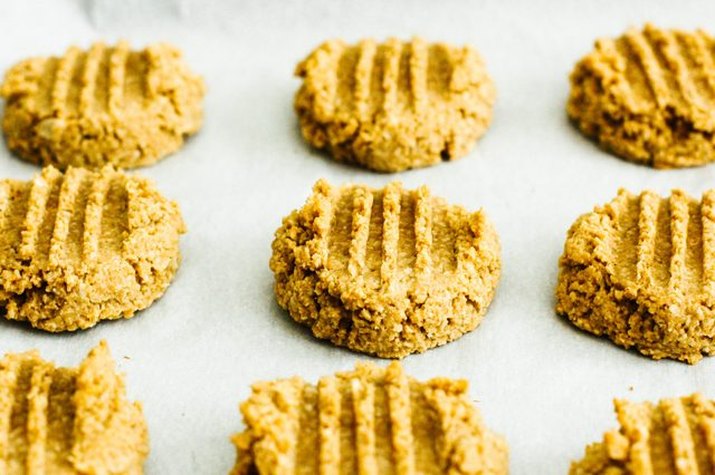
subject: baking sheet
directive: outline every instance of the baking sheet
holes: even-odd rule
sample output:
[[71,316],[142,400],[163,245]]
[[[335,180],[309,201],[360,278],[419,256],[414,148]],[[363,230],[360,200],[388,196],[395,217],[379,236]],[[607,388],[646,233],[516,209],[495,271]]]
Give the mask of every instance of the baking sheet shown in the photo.
[[[143,402],[153,449],[145,467],[148,474],[227,473],[236,455],[227,437],[243,427],[236,405],[248,395],[250,382],[299,374],[311,381],[367,358],[316,340],[275,305],[268,262],[272,235],[284,215],[304,202],[314,181],[323,176],[334,183],[364,182],[378,187],[397,177],[410,187],[426,184],[438,195],[471,208],[484,207],[500,232],[503,249],[503,273],[495,301],[479,329],[451,344],[403,360],[408,371],[419,379],[440,375],[470,379],[472,395],[489,426],[509,439],[512,473],[565,473],[571,460],[581,457],[585,446],[616,425],[611,398],[654,399],[700,391],[715,398],[715,357],[693,366],[670,361],[655,362],[578,331],[554,314],[553,288],[566,230],[578,215],[612,198],[621,185],[635,191],[648,187],[663,193],[678,186],[696,195],[715,184],[715,166],[662,172],[626,163],[601,151],[569,126],[564,111],[570,69],[600,35],[619,35],[626,27],[650,20],[661,26],[705,27],[715,19],[715,3],[706,1],[671,2],[650,0],[581,2],[479,1],[315,1],[85,0],[1,1],[0,6],[0,71],[29,55],[60,54],[69,44],[128,38],[135,47],[163,39],[180,45],[192,67],[206,77],[205,128],[177,154],[140,172],[156,179],[162,192],[179,202],[190,231],[181,241],[184,260],[176,279],[164,297],[132,320],[100,324],[92,330],[66,335],[48,335],[17,324],[0,323],[0,352],[39,348],[44,357],[73,366],[102,338],[107,339],[127,379],[130,396]],[[299,82],[291,76],[295,64],[322,40],[338,36],[353,41],[365,36],[408,38],[416,34],[435,40],[474,44],[482,53],[499,89],[493,125],[472,154],[456,162],[396,175],[382,175],[335,163],[308,148],[301,140],[291,102]],[[27,179],[38,170],[0,147],[0,176]]]

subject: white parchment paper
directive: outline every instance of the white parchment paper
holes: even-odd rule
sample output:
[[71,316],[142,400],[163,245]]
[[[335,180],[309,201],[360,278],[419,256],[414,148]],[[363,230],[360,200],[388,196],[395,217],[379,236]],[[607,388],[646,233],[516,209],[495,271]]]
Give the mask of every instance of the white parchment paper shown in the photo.
[[[403,360],[408,371],[420,379],[438,375],[469,378],[473,397],[489,426],[509,439],[512,473],[565,473],[570,461],[581,457],[586,444],[600,439],[604,431],[616,426],[611,400],[615,397],[654,399],[700,391],[715,398],[715,358],[692,366],[670,361],[655,362],[578,331],[554,314],[553,288],[566,230],[578,215],[612,198],[621,185],[635,192],[647,187],[663,193],[676,186],[695,194],[715,185],[715,166],[659,172],[611,157],[583,138],[568,124],[564,111],[570,69],[600,35],[614,35],[649,20],[663,26],[710,27],[715,17],[715,3],[706,1],[439,1],[362,1],[96,0],[0,0],[0,71],[29,55],[61,54],[69,44],[87,45],[96,40],[129,39],[134,46],[169,40],[182,48],[189,63],[208,81],[204,129],[177,154],[140,172],[155,179],[164,193],[179,202],[190,231],[182,240],[184,263],[165,297],[131,320],[101,324],[89,331],[59,336],[33,331],[25,326],[0,322],[0,352],[39,348],[44,356],[65,365],[75,365],[102,337],[107,339],[127,379],[130,396],[143,402],[153,448],[145,469],[149,474],[226,473],[236,457],[227,437],[243,427],[236,405],[248,395],[250,382],[299,374],[311,381],[367,358],[318,341],[297,325],[274,303],[269,262],[271,238],[282,217],[303,203],[316,179],[324,177],[335,183],[354,181],[378,186],[398,177],[410,188],[425,183],[437,194],[473,209],[484,206],[500,233],[503,249],[503,274],[497,295],[481,327],[454,343]],[[294,65],[324,38],[408,37],[416,34],[435,40],[474,44],[482,53],[499,90],[493,125],[473,153],[457,162],[391,176],[340,165],[309,149],[301,140],[291,103],[299,81],[292,77]],[[38,170],[0,147],[0,176],[27,179]]]

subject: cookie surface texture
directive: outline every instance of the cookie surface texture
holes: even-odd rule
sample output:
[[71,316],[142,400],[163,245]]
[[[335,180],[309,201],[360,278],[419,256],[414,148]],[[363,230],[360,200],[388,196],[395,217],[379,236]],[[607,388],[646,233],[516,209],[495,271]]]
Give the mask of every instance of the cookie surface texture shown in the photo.
[[0,180],[0,314],[9,320],[28,321],[33,327],[52,332],[85,329],[104,319],[129,318],[161,296],[174,276],[180,261],[179,237],[184,231],[184,224],[177,205],[159,194],[152,182],[144,178],[115,171],[108,166],[97,172],[71,167],[64,174],[49,166],[31,181]]
[[394,172],[456,159],[466,155],[485,132],[491,120],[495,91],[494,85],[479,54],[469,46],[457,47],[441,43],[429,44],[418,38],[408,42],[392,39],[380,44],[368,39],[352,46],[338,40],[324,42],[296,67],[296,75],[304,79],[295,99],[295,106],[304,139],[315,148],[327,150],[336,160],[354,163],[380,172]]
[[420,382],[406,375],[399,363],[394,362],[384,369],[370,364],[358,364],[355,370],[321,378],[316,386],[296,378],[254,384],[251,396],[240,406],[247,429],[233,438],[238,454],[232,475],[293,473],[298,474],[332,473],[469,474],[498,475],[508,472],[508,449],[505,440],[486,428],[468,393],[467,381],[441,378]]
[[380,190],[358,185],[332,186],[320,179],[304,207],[288,216],[276,233],[270,266],[275,275],[275,292],[278,303],[298,322],[311,328],[314,336],[357,351],[389,358],[398,358],[449,342],[472,330],[479,324],[493,297],[500,273],[500,248],[497,234],[483,211],[471,212],[430,195],[426,187],[407,191],[396,181]]
[[667,199],[649,191],[636,195],[622,189],[613,201],[578,218],[569,231],[560,263],[560,273],[557,289],[557,312],[568,317],[579,328],[598,335],[605,335],[622,347],[635,349],[655,359],[668,358],[694,363],[715,351],[715,315],[712,309],[715,300],[715,191],[707,190],[699,201],[676,189]]
[[602,442],[588,445],[583,459],[571,465],[569,475],[638,475],[655,474],[662,475],[697,474],[715,473],[715,446],[712,433],[715,428],[715,404],[698,393],[687,397],[661,400],[657,403],[635,403],[624,400],[615,400],[615,409],[620,428],[606,433]]
[[87,52],[73,46],[61,57],[43,57],[24,60],[8,70],[0,90],[0,95],[6,99],[3,128],[8,146],[20,157],[34,163],[65,169],[69,166],[96,168],[109,164],[119,168],[127,168],[152,164],[181,147],[185,137],[197,132],[202,122],[202,104],[205,87],[202,79],[189,70],[178,49],[166,44],[152,45],[141,51],[131,51],[125,41],[111,47],[96,42]]
[[582,132],[616,155],[632,161],[660,168],[669,168],[701,165],[715,160],[715,107],[715,66],[712,51],[715,46],[715,39],[703,31],[666,30],[647,25],[642,29],[632,29],[616,39],[598,39],[593,50],[578,63],[571,74],[571,90],[567,108],[568,115]]
[[149,452],[148,432],[141,405],[127,400],[123,378],[117,373],[106,343],[102,341],[77,368],[62,368],[41,359],[36,351],[17,354],[7,354],[0,362],[0,456],[0,473],[9,475],[38,474],[102,474],[135,475],[143,473],[143,464]]

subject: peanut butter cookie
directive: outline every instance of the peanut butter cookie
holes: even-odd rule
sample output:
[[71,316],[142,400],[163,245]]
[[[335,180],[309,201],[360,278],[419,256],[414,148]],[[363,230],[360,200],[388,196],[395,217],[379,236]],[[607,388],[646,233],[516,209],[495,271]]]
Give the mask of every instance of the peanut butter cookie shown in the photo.
[[362,352],[388,358],[398,358],[449,342],[472,330],[479,324],[493,297],[500,273],[500,248],[497,234],[483,211],[472,213],[430,195],[425,186],[410,192],[395,181],[379,191],[358,185],[348,185],[336,188],[321,180],[314,187],[313,194],[304,206],[287,217],[276,233],[270,266],[275,275],[275,292],[278,303],[299,323],[309,326],[316,337]]
[[567,108],[568,114],[581,131],[615,154],[629,160],[661,168],[683,167],[701,165],[715,160],[715,65],[712,54],[715,40],[703,31],[688,32],[676,30],[663,30],[648,24],[642,30],[632,29],[617,39],[601,39],[595,42],[595,49],[578,63],[571,75],[571,91]]
[[571,464],[570,475],[606,475],[610,474],[635,475],[660,474],[715,474],[715,442],[713,438],[715,427],[715,404],[698,394],[686,397],[662,400],[655,404],[649,402],[635,403],[624,400],[615,400],[615,409],[621,429],[607,432],[602,442],[589,445],[586,450],[584,459]]
[[342,473],[376,474],[381,473],[433,473],[498,475],[508,473],[508,448],[504,439],[488,430],[484,425],[468,394],[467,381],[436,378],[426,382],[419,382],[406,375],[399,363],[394,362],[386,368],[360,363],[355,370],[321,378],[317,385],[308,384],[298,377],[254,384],[251,397],[240,406],[247,428],[233,438],[239,454],[232,475],[293,473],[297,474]]
[[49,166],[30,182],[0,180],[0,314],[10,320],[28,321],[33,327],[52,332],[85,329],[104,319],[131,318],[135,312],[148,306],[165,292],[180,262],[179,236],[186,230],[177,205],[163,197],[147,179],[118,172],[108,167],[97,172],[71,167],[64,174]]
[[339,40],[329,41],[321,45],[296,67],[296,75],[304,79],[295,99],[295,105],[304,138],[314,147],[327,150],[336,160],[350,162],[378,171],[393,172],[436,164],[442,161],[457,159],[467,154],[486,130],[491,120],[495,89],[479,54],[470,46],[456,47],[441,43],[428,44],[417,37],[409,43],[393,39],[379,45],[374,40],[364,40],[356,45],[348,45]]
[[59,368],[41,358],[36,351],[19,354],[7,354],[0,362],[0,473],[8,475],[37,474],[100,474],[135,475],[143,473],[142,467],[149,451],[147,428],[140,403],[127,402],[123,378],[116,373],[115,366],[105,342],[101,342],[77,368]]
[[0,89],[0,95],[6,99],[3,128],[9,148],[22,158],[34,163],[65,169],[69,166],[100,168],[107,164],[123,168],[148,165],[179,149],[185,137],[199,130],[202,120],[202,101],[205,87],[202,79],[191,72],[176,48],[166,44],[152,45],[141,51],[130,51],[127,42],[121,42],[112,48],[96,42],[87,52],[73,46],[61,57],[30,58],[17,64],[8,72]]
[[713,311],[715,300],[715,190],[705,191],[700,202],[677,189],[665,199],[648,190],[636,196],[622,189],[613,201],[580,217],[569,230],[560,264],[560,275],[556,292],[558,313],[565,315],[578,327],[597,335],[606,335],[617,344],[627,348],[633,347],[656,360],[665,357],[693,363],[715,352],[715,315]]

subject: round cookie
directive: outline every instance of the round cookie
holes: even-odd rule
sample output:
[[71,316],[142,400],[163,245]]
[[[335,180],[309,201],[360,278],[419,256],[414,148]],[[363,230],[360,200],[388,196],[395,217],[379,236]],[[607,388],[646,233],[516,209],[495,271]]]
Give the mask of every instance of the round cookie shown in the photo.
[[152,164],[181,147],[185,137],[198,131],[202,122],[202,103],[205,87],[202,79],[191,72],[181,57],[180,51],[167,44],[152,45],[141,51],[130,51],[127,42],[120,42],[113,48],[97,42],[87,52],[73,46],[61,57],[43,57],[24,60],[9,70],[0,89],[0,94],[6,101],[2,126],[9,148],[24,160],[43,165],[51,165],[63,170],[69,166],[99,168],[108,164],[121,168],[137,167]]
[[36,328],[52,332],[69,331],[88,328],[105,319],[129,318],[161,296],[171,282],[180,262],[179,236],[186,231],[178,206],[161,195],[148,179],[115,171],[109,167],[96,172],[78,168],[69,168],[64,174],[48,166],[31,181],[0,180],[0,315],[10,320],[26,321]]
[[314,147],[327,150],[336,160],[354,163],[380,172],[394,172],[456,159],[466,155],[486,130],[491,120],[495,89],[479,54],[470,46],[456,47],[441,43],[428,44],[417,38],[408,43],[393,39],[381,44],[369,39],[352,46],[338,40],[324,42],[296,67],[296,75],[304,79],[296,96],[295,106],[304,138]]
[[715,190],[705,191],[700,202],[679,190],[674,190],[669,198],[663,198],[648,190],[636,196],[622,189],[613,201],[580,217],[569,230],[563,254],[560,259],[560,272],[556,293],[558,313],[566,316],[578,327],[594,334],[606,336],[622,347],[633,348],[655,359],[670,358],[692,363],[715,352],[715,232]]
[[661,400],[656,403],[646,402],[636,403],[625,400],[615,400],[614,405],[620,429],[606,432],[601,442],[587,446],[583,460],[572,463],[569,471],[569,475],[607,475],[680,474],[700,474],[713,473],[713,454],[712,431],[715,426],[715,403],[696,393],[691,396]]
[[398,474],[505,475],[508,471],[508,448],[505,440],[487,428],[469,395],[467,381],[436,378],[426,381],[418,381],[407,375],[399,363],[394,362],[385,368],[359,363],[355,369],[320,378],[318,384],[310,384],[298,377],[254,384],[249,398],[240,405],[246,429],[232,438],[237,449],[237,461],[230,475],[268,475],[294,473],[324,474],[393,473]]
[[472,213],[430,195],[425,187],[412,191],[403,190],[398,181],[378,190],[356,185],[333,187],[320,179],[304,207],[285,218],[275,237],[270,265],[275,275],[275,292],[278,303],[298,322],[311,328],[314,336],[354,350],[387,358],[399,358],[449,342],[472,330],[479,324],[493,297],[500,273],[500,248],[497,234],[482,210]]
[[715,99],[715,66],[712,55],[715,39],[703,31],[688,32],[677,30],[663,30],[648,24],[641,30],[632,29],[616,39],[598,39],[594,50],[577,63],[571,75],[571,89],[567,107],[568,115],[582,132],[613,153],[628,160],[661,168],[683,167],[701,165],[715,160],[715,110],[713,106]]

